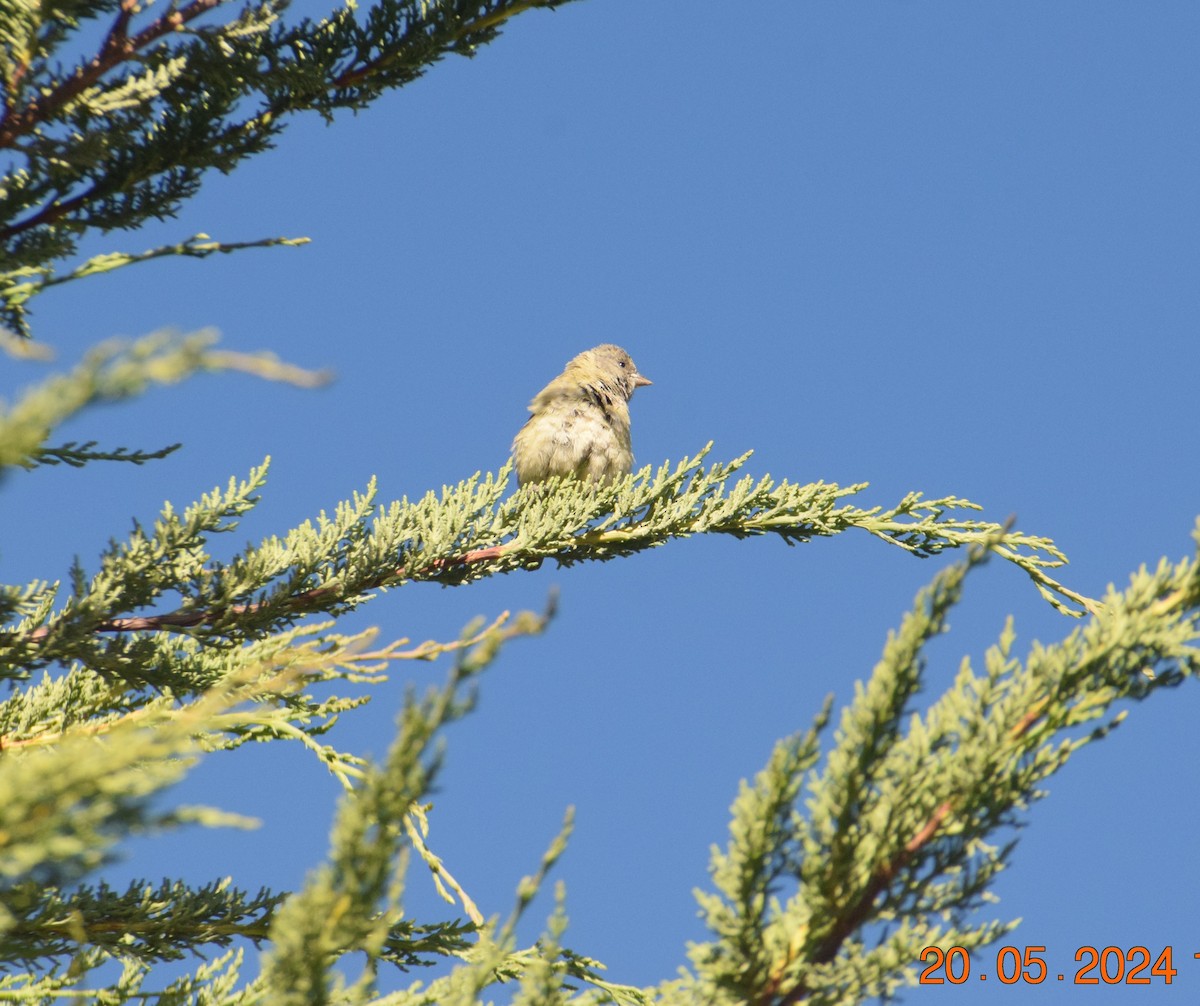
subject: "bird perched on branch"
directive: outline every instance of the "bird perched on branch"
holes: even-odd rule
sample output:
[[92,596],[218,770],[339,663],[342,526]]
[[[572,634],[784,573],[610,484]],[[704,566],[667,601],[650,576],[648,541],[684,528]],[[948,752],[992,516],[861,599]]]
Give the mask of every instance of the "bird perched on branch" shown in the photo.
[[565,370],[540,392],[528,407],[532,415],[518,433],[512,446],[518,482],[522,486],[562,475],[605,483],[631,472],[633,461],[628,403],[636,389],[653,383],[640,374],[628,353],[616,345],[604,344],[579,354],[567,364]]

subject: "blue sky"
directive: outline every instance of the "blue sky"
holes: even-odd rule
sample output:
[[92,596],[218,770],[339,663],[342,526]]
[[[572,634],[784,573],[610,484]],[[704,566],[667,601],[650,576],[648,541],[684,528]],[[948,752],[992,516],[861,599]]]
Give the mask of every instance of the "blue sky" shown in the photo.
[[[296,121],[274,152],[207,186],[176,220],[93,247],[137,250],[204,231],[225,241],[305,234],[312,245],[198,262],[160,262],[56,290],[38,304],[34,328],[67,362],[103,337],[215,325],[230,349],[267,348],[300,365],[335,367],[339,381],[315,393],[219,376],[93,413],[63,429],[63,437],[146,447],[183,440],[186,449],[153,466],[16,475],[5,487],[11,534],[0,556],[7,582],[64,575],[75,554],[90,568],[108,538],[273,456],[266,496],[229,546],[290,528],[378,476],[383,499],[412,496],[502,464],[529,399],[578,351],[608,340],[624,345],[654,383],[631,403],[638,461],[675,460],[714,440],[714,459],[756,450],[747,470],[800,481],[871,482],[862,500],[889,506],[908,490],[965,496],[1057,542],[1072,559],[1062,579],[1091,596],[1143,564],[1188,554],[1200,497],[1196,444],[1200,243],[1200,8],[1194,4],[870,2],[656,3],[590,0],[522,17],[474,60],[452,59],[355,118]],[[384,637],[449,638],[473,615],[542,605],[552,585],[561,589],[561,614],[544,638],[512,644],[486,677],[478,712],[450,730],[430,841],[487,914],[508,912],[517,880],[533,868],[569,804],[577,806],[577,832],[555,875],[568,885],[569,945],[608,963],[613,980],[642,984],[668,979],[685,960],[685,941],[705,938],[693,900],[739,781],[760,769],[776,739],[806,726],[828,692],[847,702],[918,589],[949,559],[918,561],[864,534],[788,548],[775,541],[689,540],[617,563],[515,574],[458,590],[416,584],[380,596],[346,623],[379,626]],[[1007,943],[1045,945],[1051,969],[1073,973],[1077,946],[1174,946],[1179,974],[1173,987],[970,986],[971,1001],[1171,999],[1200,987],[1200,863],[1194,854],[1198,699],[1189,685],[1132,709],[1127,723],[1051,780],[999,885],[995,917],[1024,919]],[[302,752],[261,750],[204,763],[177,795],[263,818],[256,833],[184,833],[133,847],[111,876],[232,876],[241,885],[295,888],[323,853],[338,787]],[[1018,572],[995,562],[974,576],[948,635],[931,648],[926,702],[945,688],[964,653],[977,662],[1013,613],[1021,651],[1071,631]],[[334,739],[367,754],[386,750],[405,681],[440,681],[440,667],[405,667]],[[407,904],[417,915],[448,915],[414,867]],[[43,372],[15,362],[6,369],[6,396]],[[944,986],[905,993],[916,1004],[967,994]],[[546,896],[532,908],[529,939],[553,906]]]

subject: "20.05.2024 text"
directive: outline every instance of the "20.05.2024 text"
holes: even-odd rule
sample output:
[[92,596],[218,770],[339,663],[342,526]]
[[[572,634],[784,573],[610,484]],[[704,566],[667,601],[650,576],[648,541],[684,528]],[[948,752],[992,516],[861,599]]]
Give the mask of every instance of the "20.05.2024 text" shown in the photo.
[[[1039,984],[1051,977],[1044,957],[1046,946],[1030,945],[1022,948],[1003,946],[996,953],[992,973],[973,968],[971,952],[958,945],[947,949],[931,946],[922,951],[921,959],[926,965],[919,976],[919,984],[964,984],[973,977],[979,981],[987,981],[992,974],[1003,984]],[[1158,980],[1170,985],[1178,971],[1173,965],[1173,949],[1168,945],[1155,956],[1144,945],[1123,949],[1112,945],[1099,949],[1085,945],[1076,950],[1074,960],[1080,964],[1071,979],[1074,984],[1148,985]],[[1059,982],[1067,980],[1067,974],[1057,973],[1052,978]]]

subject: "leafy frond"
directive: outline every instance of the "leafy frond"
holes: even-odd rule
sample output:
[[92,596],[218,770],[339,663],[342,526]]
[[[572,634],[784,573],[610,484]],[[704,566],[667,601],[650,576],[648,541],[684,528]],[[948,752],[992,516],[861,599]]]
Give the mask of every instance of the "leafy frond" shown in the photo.
[[325,376],[280,363],[272,354],[242,354],[214,350],[215,332],[200,332],[185,337],[163,332],[129,343],[112,340],[90,351],[71,372],[55,376],[29,390],[13,404],[0,408],[0,477],[15,466],[31,468],[58,460],[72,464],[97,459],[142,461],[165,455],[170,450],[87,455],[90,443],[73,455],[71,443],[60,449],[46,445],[55,428],[84,409],[97,404],[124,400],[144,393],[151,385],[175,384],[198,373],[237,369],[257,376],[308,386],[323,380]]
[[112,272],[123,267],[167,257],[205,258],[215,254],[228,254],[249,248],[292,247],[308,244],[308,238],[274,238],[240,242],[221,242],[213,240],[206,234],[198,234],[176,244],[161,246],[138,253],[112,252],[96,255],[64,273],[58,273],[51,264],[30,265],[0,273],[0,317],[20,335],[30,335],[28,320],[28,304],[34,297],[48,289],[71,281]]
[[270,148],[293,116],[310,111],[330,120],[339,111],[364,109],[385,92],[413,81],[449,53],[468,56],[497,36],[507,19],[533,8],[556,6],[568,0],[378,0],[374,4],[334,6],[325,18],[286,20],[287,0],[240,5],[231,0],[133,4],[107,0],[103,3],[5,4],[0,15],[0,146],[11,158],[0,184],[0,322],[27,339],[29,299],[52,285],[162,256],[194,256],[296,242],[280,238],[222,244],[201,236],[139,254],[111,252],[60,275],[52,264],[74,254],[86,232],[135,229],[151,220],[174,217],[213,169],[228,174],[245,160]]
[[24,883],[5,892],[2,905],[9,918],[0,936],[0,959],[39,965],[52,958],[72,957],[85,945],[116,957],[135,959],[144,963],[182,959],[198,946],[227,946],[236,938],[260,940],[266,935],[265,921],[283,898],[264,889],[252,895],[232,887],[228,879],[193,887],[178,881],[163,881],[155,885],[138,880],[120,892],[103,883],[77,886],[71,892]]
[[[334,967],[351,952],[365,953],[367,964],[358,981],[359,988],[373,987],[376,962],[386,959],[396,963],[396,927],[404,922],[400,904],[408,852],[419,840],[426,863],[445,879],[444,865],[424,848],[428,825],[420,801],[428,791],[440,761],[432,746],[438,731],[470,710],[474,702],[472,682],[496,656],[495,634],[458,649],[448,683],[418,698],[410,693],[400,716],[398,734],[382,766],[365,766],[358,782],[344,797],[333,830],[328,861],[311,874],[304,888],[288,899],[274,916],[270,932],[271,948],[265,959],[264,981],[279,1002],[307,1003],[326,1000]],[[459,932],[443,938],[434,949],[442,955],[463,953],[468,949]],[[471,901],[463,900],[463,908],[474,917],[472,929],[484,923]],[[562,836],[544,862],[539,878],[555,859],[566,836]],[[480,630],[478,624],[464,631],[464,644]],[[524,883],[522,891],[537,885],[537,880]]]
[[120,461],[140,465],[152,460],[159,460],[166,457],[182,447],[179,443],[169,445],[163,448],[147,451],[118,447],[110,451],[96,450],[97,441],[88,441],[81,444],[71,441],[57,447],[40,449],[31,462],[38,465],[52,465],[65,464],[71,467],[82,467],[91,461]]
[[[528,615],[468,626],[457,641],[367,649],[373,633],[347,638],[310,629],[307,642],[298,631],[236,651],[208,651],[206,671],[214,683],[191,696],[128,692],[79,669],[57,679],[48,678],[0,703],[0,744],[6,769],[0,776],[0,879],[0,958],[13,961],[44,962],[90,949],[141,966],[239,940],[269,940],[279,916],[297,910],[288,896],[264,890],[251,897],[222,881],[198,887],[171,881],[155,887],[139,881],[123,891],[71,882],[104,860],[108,848],[121,836],[192,823],[215,827],[252,823],[205,807],[153,812],[148,799],[179,778],[202,753],[234,749],[249,741],[296,740],[316,751],[348,791],[329,869],[338,891],[349,886],[360,906],[371,905],[369,924],[331,934],[330,961],[370,944],[373,958],[405,969],[462,949],[482,917],[427,843],[426,809],[420,805],[437,761],[426,757],[438,728],[471,708],[469,685],[509,639],[541,630],[545,620]],[[377,683],[391,660],[435,658],[441,652],[456,656],[449,685],[407,705],[400,738],[384,771],[363,759],[314,744],[336,716],[367,699],[312,698],[309,690],[325,681]],[[409,848],[417,848],[443,889],[459,895],[473,922],[417,923],[400,913],[397,866]],[[389,890],[397,904],[381,915],[375,903]]]
[[660,988],[663,1002],[843,1004],[889,994],[915,978],[914,966],[927,946],[974,948],[1000,937],[1013,923],[975,919],[972,914],[991,899],[990,884],[1008,860],[1023,810],[1045,794],[1042,785],[1080,748],[1110,731],[1126,714],[1116,705],[1177,684],[1200,671],[1200,562],[1195,558],[1136,574],[1125,592],[1110,591],[1090,619],[1055,646],[1035,646],[1023,662],[1013,655],[1014,633],[1010,620],[979,673],[965,660],[951,689],[920,715],[912,705],[922,679],[924,646],[944,629],[968,571],[989,553],[976,547],[965,561],[940,573],[888,641],[880,662],[845,711],[822,768],[816,769],[816,738],[825,714],[805,738],[781,741],[753,785],[745,785],[734,805],[728,847],[714,853],[712,869],[717,892],[698,895],[715,939],[691,949],[695,975]]
[[[980,543],[1025,571],[1056,608],[1092,603],[1055,581],[1045,572],[1066,560],[1049,539],[1023,534],[990,522],[959,517],[954,511],[979,509],[968,501],[952,498],[923,502],[913,493],[891,509],[856,507],[844,501],[866,486],[800,485],[747,477],[728,483],[745,459],[702,467],[707,449],[652,476],[649,468],[606,489],[570,482],[524,490],[503,501],[511,468],[473,478],[411,503],[406,498],[381,508],[375,504],[375,485],[280,539],[273,537],[221,564],[211,559],[206,544],[212,534],[231,529],[256,499],[266,468],[205,497],[179,514],[168,504],[151,530],[137,526],[127,541],[111,543],[95,575],[77,574],[73,594],[58,612],[46,606],[47,587],[23,605],[28,615],[0,639],[0,666],[23,669],[74,659],[102,674],[123,675],[134,653],[152,644],[139,635],[100,640],[96,634],[185,629],[234,644],[262,638],[314,613],[338,614],[362,602],[374,589],[416,581],[460,584],[554,559],[562,565],[624,556],[693,534],[776,535],[790,544],[858,528],[920,556]],[[171,591],[184,602],[170,613],[147,612]],[[14,609],[32,588],[8,587],[5,593]]]

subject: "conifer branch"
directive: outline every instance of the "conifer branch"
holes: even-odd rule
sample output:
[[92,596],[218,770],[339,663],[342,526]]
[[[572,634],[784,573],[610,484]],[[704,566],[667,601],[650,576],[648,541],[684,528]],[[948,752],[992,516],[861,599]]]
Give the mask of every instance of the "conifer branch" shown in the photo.
[[[243,160],[269,149],[295,114],[314,112],[329,120],[341,110],[362,110],[387,91],[409,84],[449,53],[469,56],[496,37],[509,19],[534,8],[553,8],[570,0],[380,0],[368,5],[332,5],[326,18],[285,23],[286,0],[243,5],[221,20],[217,12],[235,7],[230,0],[186,0],[145,21],[148,5],[109,1],[46,8],[28,4],[0,16],[0,148],[14,154],[13,166],[0,181],[0,320],[20,336],[29,338],[28,301],[48,287],[94,274],[94,267],[54,276],[52,263],[72,256],[83,234],[135,228],[150,220],[174,217],[213,169],[228,173]],[[166,246],[142,257],[117,253],[92,260],[106,269],[166,255],[200,255],[194,240]],[[107,29],[89,40],[83,29],[109,11],[114,16]],[[274,240],[220,244],[220,252],[294,242]],[[79,51],[72,68],[60,68]]]
[[432,851],[427,843],[429,805],[413,804],[404,818],[404,829],[410,843],[428,869],[438,894],[450,904],[459,903],[475,927],[484,925],[484,916],[462,885],[449,873],[443,860]]
[[[67,893],[54,889],[21,891],[4,899],[13,916],[0,938],[0,959],[11,962],[45,961],[75,955],[83,944],[119,958],[149,964],[183,959],[197,947],[227,947],[237,940],[245,940],[261,947],[269,936],[275,913],[289,895],[264,889],[252,895],[231,886],[228,878],[194,887],[179,881],[164,880],[155,886],[139,879],[120,892],[104,884],[82,885]],[[387,935],[383,957],[401,970],[423,965],[450,952],[466,951],[473,925],[450,922],[421,926],[406,920],[396,922]]]
[[110,451],[95,450],[98,442],[90,440],[80,445],[72,441],[57,447],[39,449],[31,460],[34,465],[52,465],[65,464],[71,467],[82,467],[91,461],[118,461],[140,465],[152,460],[161,460],[181,448],[182,444],[176,443],[156,450],[146,451],[118,447]]
[[[83,91],[94,85],[107,73],[165,35],[178,31],[191,21],[222,4],[227,0],[194,0],[157,19],[131,39],[126,33],[130,19],[138,4],[123,0],[118,16],[96,55],[85,64],[78,67],[72,75],[44,94],[35,96],[21,109],[7,108],[0,120],[0,147],[8,147],[19,137],[33,131],[37,126],[50,120]],[[0,230],[0,241],[27,227],[18,226]]]
[[[381,963],[402,969],[453,957],[448,973],[389,996],[390,1002],[474,1002],[496,982],[520,982],[514,1001],[564,1003],[580,982],[614,1003],[847,1003],[895,993],[926,946],[981,946],[1011,926],[974,915],[1014,846],[1008,838],[1045,781],[1077,751],[1121,722],[1119,703],[1142,698],[1200,672],[1200,559],[1162,565],[1095,603],[1052,577],[1067,560],[1052,541],[973,517],[974,502],[909,494],[891,507],[856,505],[867,485],[794,484],[739,476],[748,457],[706,465],[707,447],[696,456],[600,488],[567,481],[508,493],[509,467],[412,500],[378,504],[375,485],[286,534],[218,559],[211,543],[257,504],[267,465],[108,544],[90,572],[79,563],[61,582],[0,586],[0,676],[22,681],[0,705],[0,963],[27,965],[28,974],[0,973],[0,999],[271,1003],[371,999]],[[430,845],[427,797],[439,766],[438,731],[473,708],[475,679],[509,639],[541,631],[550,612],[472,625],[455,641],[377,645],[373,631],[345,637],[307,619],[344,614],[379,590],[423,582],[456,585],[554,562],[609,561],[695,534],[775,535],[788,546],[857,529],[920,558],[966,546],[967,560],[940,573],[889,641],[868,683],[858,688],[821,760],[832,699],[807,731],[779,742],[764,769],[737,794],[726,848],[713,854],[713,892],[698,895],[713,939],[692,949],[693,973],[645,991],[601,979],[599,962],[564,948],[565,902],[561,886],[542,941],[516,950],[514,930],[564,849],[571,815],[531,876],[520,881],[507,923],[490,922]],[[231,0],[169,0],[164,9],[132,0],[0,3],[0,144],[13,162],[0,182],[0,323],[0,348],[28,358],[28,304],[50,287],[168,256],[200,257],[303,240],[216,242],[203,235],[137,253],[105,253],[59,273],[83,237],[173,216],[213,169],[226,173],[271,146],[294,114],[357,111],[451,53],[470,56],[514,16],[557,0],[391,0],[335,6],[323,20],[283,24],[286,0],[247,3],[224,22],[214,14]],[[302,745],[344,788],[327,860],[295,894],[238,891],[230,883],[134,882],[124,891],[82,881],[124,837],[192,824],[247,827],[253,822],[209,807],[156,808],[164,790],[202,756],[280,739]],[[83,409],[212,370],[233,370],[309,388],[328,378],[270,357],[215,350],[203,335],[106,347],[0,412],[0,470],[104,461],[146,462],[174,450],[48,443],[55,426]],[[1011,621],[977,673],[967,661],[947,694],[919,709],[926,646],[943,631],[968,572],[991,555],[1019,567],[1058,611],[1092,615],[1063,641],[1015,658]],[[330,728],[371,696],[329,694],[332,684],[377,685],[395,660],[431,659],[453,655],[449,683],[405,702],[395,741],[381,765],[327,743]],[[263,974],[238,988],[241,951],[226,954],[155,992],[142,989],[152,964],[228,946],[235,939],[267,947]],[[469,919],[419,924],[401,911],[406,866],[415,852],[443,897]],[[113,961],[124,971],[88,990],[83,977]],[[334,973],[346,960],[366,962],[352,986]]]
[[56,889],[22,891],[17,898],[10,892],[4,903],[12,915],[0,938],[0,959],[7,961],[42,961],[76,954],[83,943],[119,956],[131,956],[144,961],[180,960],[188,948],[198,945],[227,947],[237,937],[259,943],[267,936],[267,921],[284,896],[261,889],[255,896],[234,888],[227,879],[193,888],[179,881],[164,881],[155,886],[137,880],[120,892],[103,883],[79,886],[68,894]]
[[[862,509],[844,502],[864,490],[866,484],[844,487],[821,482],[805,485],[746,477],[730,482],[748,456],[703,468],[708,446],[695,457],[651,471],[650,467],[607,488],[562,481],[525,490],[502,502],[510,469],[473,478],[413,503],[405,500],[377,508],[374,487],[339,506],[336,520],[299,527],[285,543],[272,538],[228,564],[196,565],[207,534],[227,527],[253,505],[266,468],[241,486],[210,496],[188,510],[193,527],[167,508],[151,536],[139,528],[130,543],[114,546],[104,558],[104,570],[90,586],[80,585],[67,610],[11,631],[3,637],[23,658],[52,659],[51,638],[77,641],[61,653],[81,660],[92,646],[82,640],[92,634],[201,630],[244,639],[311,614],[334,613],[359,603],[372,590],[418,581],[454,585],[555,560],[561,565],[616,558],[695,534],[776,535],[789,545],[858,528],[920,557],[981,542],[1028,574],[1043,595],[1062,612],[1078,613],[1067,602],[1089,607],[1093,602],[1057,582],[1046,572],[1066,561],[1049,539],[1020,533],[988,521],[963,519],[955,512],[978,510],[977,504],[953,497],[927,501],[911,493],[895,507]],[[153,602],[162,592],[154,583],[179,583],[166,557],[178,552],[187,557],[192,593],[186,606],[164,613],[116,613]],[[129,583],[137,555],[137,596],[104,596],[105,582]]]
[[[1027,805],[1045,795],[1040,785],[1084,745],[1105,735],[1125,716],[1115,703],[1144,697],[1200,672],[1200,557],[1138,573],[1124,592],[1110,591],[1093,616],[1058,645],[1035,646],[1024,663],[1014,659],[1011,619],[979,674],[965,660],[953,687],[920,716],[910,706],[922,682],[922,650],[942,630],[968,570],[993,553],[978,546],[964,562],[940,573],[890,640],[872,677],[845,712],[823,771],[811,774],[824,714],[806,739],[780,742],[767,768],[737,797],[728,848],[713,857],[713,878],[720,893],[698,896],[716,939],[693,950],[696,978],[681,988],[707,999],[712,988],[757,1005],[847,1001],[890,995],[908,979],[925,946],[981,946],[1006,932],[1012,924],[966,921],[986,897],[991,880],[1005,866],[1014,842],[996,848],[988,841],[1013,829]],[[769,895],[789,882],[796,892],[783,904]]]
[[309,238],[270,238],[253,241],[233,242],[214,241],[206,234],[201,233],[176,244],[160,246],[140,253],[112,252],[94,256],[65,273],[59,274],[49,265],[16,269],[0,274],[0,301],[10,313],[13,321],[24,318],[25,305],[35,296],[50,288],[75,280],[108,273],[121,268],[166,257],[187,257],[203,259],[215,254],[227,254],[252,248],[283,247],[297,247],[309,243]]
[[[272,353],[250,354],[214,349],[215,333],[207,331],[181,337],[171,333],[158,333],[130,343],[113,340],[94,349],[69,373],[58,375],[28,391],[8,408],[0,407],[0,479],[12,467],[34,468],[52,458],[69,462],[71,443],[60,449],[46,445],[55,428],[69,418],[96,404],[118,401],[139,395],[152,385],[174,384],[202,372],[238,371],[265,379],[311,388],[328,380],[327,372],[310,371],[279,361]],[[75,460],[148,460],[170,451],[127,452],[122,448],[118,453],[74,454]]]
[[[320,632],[297,645],[302,629],[237,652],[206,652],[213,685],[194,697],[118,694],[112,715],[104,717],[94,694],[73,702],[62,689],[89,685],[79,669],[0,702],[0,724],[5,724],[4,773],[0,773],[0,875],[13,876],[13,864],[38,856],[40,880],[0,894],[0,908],[9,910],[11,923],[0,936],[0,960],[36,960],[77,953],[81,947],[100,948],[127,961],[151,962],[176,959],[200,946],[224,946],[238,937],[258,942],[270,938],[285,896],[263,890],[252,899],[223,882],[197,888],[170,881],[154,889],[140,880],[121,893],[102,885],[63,890],[71,862],[102,855],[107,817],[159,828],[193,819],[215,826],[240,822],[229,815],[194,810],[150,817],[138,803],[182,772],[199,750],[231,749],[248,740],[288,739],[330,704],[301,694],[310,684],[333,680],[378,682],[381,668],[395,659],[428,660],[446,652],[457,655],[449,685],[422,704],[410,705],[408,714],[419,741],[400,746],[390,778],[407,780],[402,791],[379,790],[384,783],[377,770],[361,759],[337,756],[355,765],[353,780],[344,779],[354,843],[340,854],[362,867],[366,848],[374,849],[378,880],[391,873],[403,837],[454,883],[425,842],[424,810],[416,802],[436,770],[436,757],[422,762],[432,736],[442,724],[465,713],[472,703],[463,689],[510,639],[542,630],[546,619],[527,614],[469,626],[456,640],[368,649],[374,633],[345,638]],[[483,920],[475,908],[476,922],[419,925],[393,912],[380,914],[372,903],[367,927],[377,958],[405,968],[466,949],[465,937]],[[131,790],[124,777],[135,767],[140,784],[126,801],[115,805],[93,796],[89,815],[77,815],[71,802],[103,778],[120,793]],[[395,831],[382,846],[375,831],[381,800],[398,821],[422,823],[419,843],[410,827]],[[59,815],[73,815],[78,843],[45,840],[60,826]],[[355,943],[330,948],[336,957],[362,947]],[[464,892],[455,884],[464,904],[473,907]]]
[[[472,680],[492,661],[502,640],[494,633],[473,647],[459,649],[447,683],[418,699],[408,695],[400,716],[398,734],[381,766],[367,766],[360,784],[346,794],[338,811],[327,862],[311,874],[304,888],[287,899],[275,914],[270,930],[271,946],[264,959],[263,977],[269,988],[288,991],[285,1000],[299,1004],[325,999],[333,964],[355,950],[366,955],[369,975],[374,962],[386,957],[387,939],[401,920],[399,902],[402,891],[405,841],[418,837],[424,853],[424,812],[420,805],[437,771],[439,759],[430,747],[441,727],[462,717],[473,707]],[[466,946],[444,946],[442,953],[462,953]],[[443,871],[440,859],[426,859],[431,869]],[[479,631],[478,625],[464,629],[464,640]],[[478,916],[469,898],[463,902]],[[519,623],[505,632],[519,631]]]

